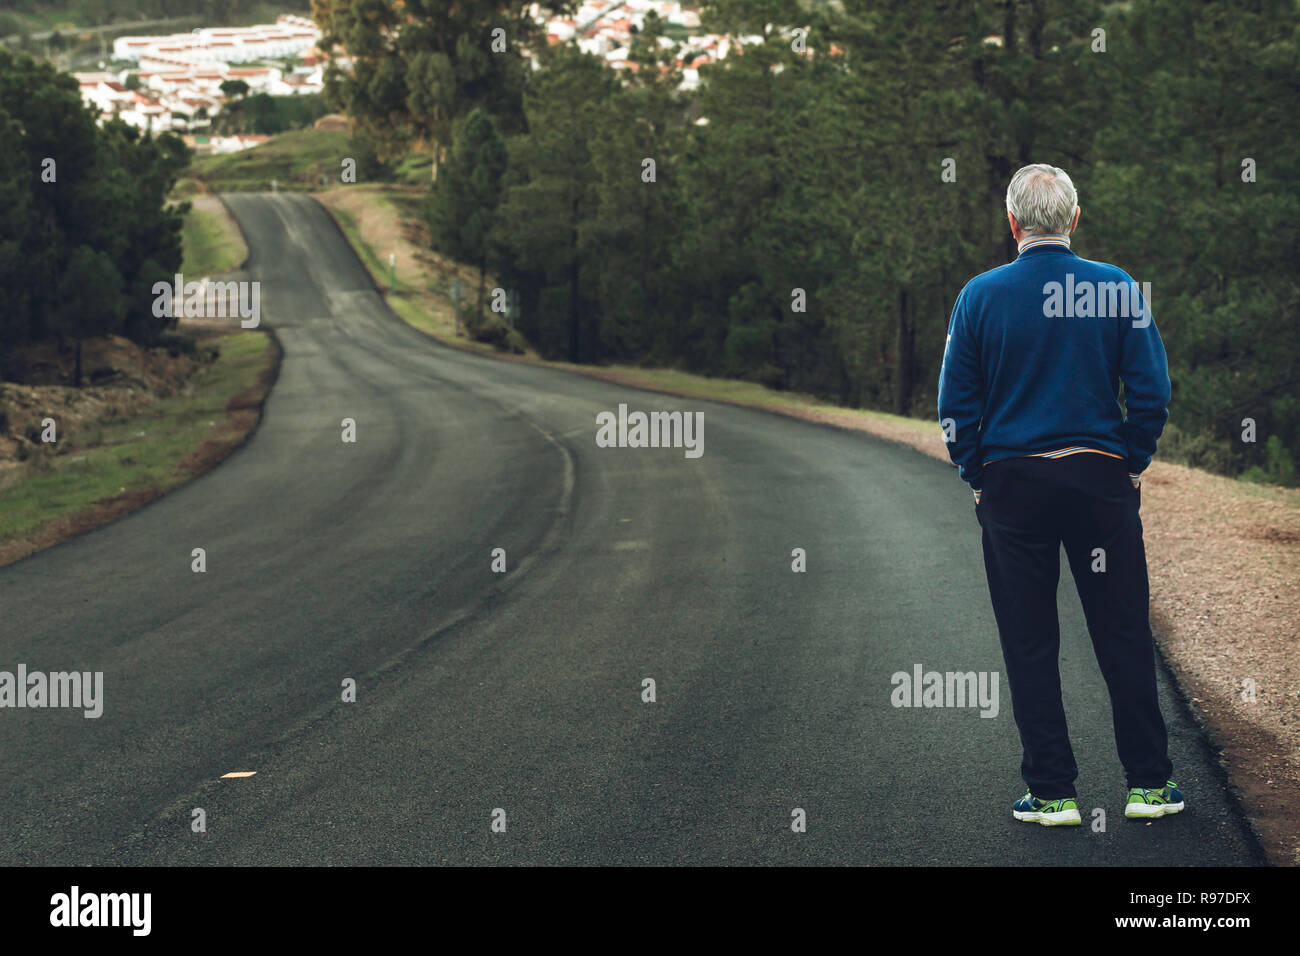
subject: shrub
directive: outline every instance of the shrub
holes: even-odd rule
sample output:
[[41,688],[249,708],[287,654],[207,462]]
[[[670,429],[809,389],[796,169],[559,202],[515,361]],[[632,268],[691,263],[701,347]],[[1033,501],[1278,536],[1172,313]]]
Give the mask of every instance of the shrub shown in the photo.
[[500,350],[507,350],[509,337],[512,331],[500,314],[488,312],[479,314],[471,313],[466,317],[466,328],[470,336],[474,340],[491,344]]
[[1277,435],[1271,435],[1265,444],[1266,465],[1262,467],[1258,465],[1252,466],[1243,473],[1242,480],[1258,483],[1265,483],[1293,487],[1297,486],[1297,472],[1294,460]]

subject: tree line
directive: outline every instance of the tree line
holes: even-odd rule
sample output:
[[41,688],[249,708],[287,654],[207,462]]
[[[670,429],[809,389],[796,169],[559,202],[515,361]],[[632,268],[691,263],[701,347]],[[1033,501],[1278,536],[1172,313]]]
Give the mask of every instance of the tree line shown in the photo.
[[[683,67],[653,16],[631,44],[632,69],[616,74],[598,59],[540,41],[523,2],[315,0],[327,47],[345,45],[353,68],[331,73],[327,92],[383,151],[423,146],[436,158],[429,217],[437,247],[494,275],[523,302],[517,326],[543,354],[584,362],[640,361],[747,378],[854,406],[932,417],[947,322],[955,295],[970,277],[1015,258],[1004,210],[1005,189],[1014,169],[1033,161],[1059,165],[1072,174],[1083,210],[1075,252],[1117,264],[1152,288],[1152,309],[1168,349],[1174,390],[1163,455],[1211,469],[1295,485],[1300,441],[1300,272],[1297,126],[1300,20],[1292,0],[1142,0],[1129,4],[1042,0],[799,3],[795,0],[716,0],[703,10],[710,31],[760,39],[701,69],[698,89],[679,90]],[[529,69],[523,46],[537,50],[541,69]]]
[[181,264],[181,223],[189,204],[170,205],[166,199],[179,174],[189,164],[189,152],[178,138],[169,134],[153,138],[117,120],[97,126],[92,112],[83,105],[76,80],[46,64],[0,50],[0,285],[5,299],[0,311],[0,353],[9,361],[13,347],[54,337],[77,348],[76,384],[81,385],[80,346],[88,338],[117,332],[140,344],[155,344],[173,320],[153,315],[153,283],[171,280]]

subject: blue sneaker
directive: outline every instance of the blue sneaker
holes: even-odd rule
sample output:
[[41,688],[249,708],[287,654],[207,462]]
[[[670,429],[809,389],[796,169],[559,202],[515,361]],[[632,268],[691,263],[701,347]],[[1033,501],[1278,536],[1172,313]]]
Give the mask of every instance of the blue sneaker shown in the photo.
[[1125,812],[1125,817],[1133,819],[1153,819],[1180,812],[1184,809],[1184,796],[1173,781],[1167,781],[1166,785],[1161,789],[1129,788]]
[[1013,805],[1013,818],[1028,822],[1036,822],[1044,826],[1069,826],[1080,825],[1082,821],[1075,798],[1066,798],[1050,801],[1046,801],[1033,797],[1032,792],[1028,792]]

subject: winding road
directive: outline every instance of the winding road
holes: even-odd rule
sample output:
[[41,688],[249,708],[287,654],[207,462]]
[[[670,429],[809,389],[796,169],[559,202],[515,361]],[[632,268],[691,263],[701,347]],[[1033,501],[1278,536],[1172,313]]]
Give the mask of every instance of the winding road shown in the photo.
[[[1013,822],[1020,751],[1004,676],[995,717],[975,707],[893,707],[894,673],[1003,671],[970,495],[947,466],[899,445],[758,411],[643,392],[548,368],[493,360],[441,346],[393,317],[329,216],[305,195],[243,194],[226,197],[251,249],[246,278],[261,281],[263,317],[284,345],[283,368],[252,440],[215,470],[127,518],[0,570],[0,669],[104,671],[104,711],[0,710],[0,864],[792,864],[1221,865],[1259,862],[1257,849],[1206,743],[1160,673],[1177,780],[1188,794],[1188,812],[1150,825],[1126,821],[1108,703],[1071,582],[1062,585],[1062,673],[1086,824],[1102,807],[1106,826],[1055,830]],[[597,448],[597,413],[629,409],[703,411],[705,452],[696,460],[673,448]],[[356,420],[357,442],[341,442],[341,419]],[[207,573],[191,572],[193,548],[206,549]],[[806,549],[807,572],[792,572],[794,548]],[[495,548],[506,551],[506,573],[491,570]],[[356,681],[356,702],[342,701],[344,680]],[[194,809],[202,808],[207,832],[193,832]]]

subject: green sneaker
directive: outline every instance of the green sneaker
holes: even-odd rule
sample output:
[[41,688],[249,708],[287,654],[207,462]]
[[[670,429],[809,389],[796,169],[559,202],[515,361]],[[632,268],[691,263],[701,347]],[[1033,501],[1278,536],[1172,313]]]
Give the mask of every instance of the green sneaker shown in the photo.
[[1132,819],[1153,819],[1180,812],[1184,809],[1184,796],[1173,781],[1168,781],[1162,789],[1129,788],[1125,816]]
[[1082,821],[1075,798],[1066,798],[1050,801],[1044,801],[1034,797],[1028,790],[1013,806],[1013,818],[1028,822],[1036,822],[1044,826],[1069,826],[1080,825]]

